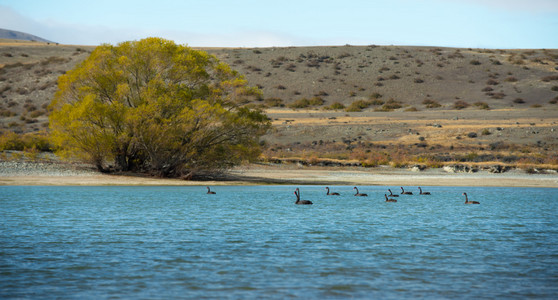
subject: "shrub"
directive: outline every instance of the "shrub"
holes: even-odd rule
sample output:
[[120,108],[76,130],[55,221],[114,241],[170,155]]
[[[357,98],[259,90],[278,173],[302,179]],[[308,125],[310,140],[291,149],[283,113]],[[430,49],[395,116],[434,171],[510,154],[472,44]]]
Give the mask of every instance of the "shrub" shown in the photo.
[[546,82],[555,81],[553,80],[558,80],[558,75],[550,75],[552,76],[547,76],[542,78],[542,81]]
[[558,86],[552,86],[551,89],[553,91],[558,91]]
[[517,82],[518,80],[516,77],[512,76],[508,77],[504,80],[507,82]]
[[40,116],[44,115],[45,111],[41,110],[35,110],[30,113],[30,117],[35,118],[39,117]]
[[0,135],[0,150],[11,150],[22,151],[26,149],[35,149],[39,151],[52,151],[53,147],[45,133],[30,133],[19,135],[13,132],[9,131]]
[[457,101],[456,100],[453,106],[454,109],[460,110],[466,108],[470,106],[467,102],[460,100]]
[[486,102],[482,102],[478,101],[480,102],[475,102],[474,105],[479,108],[481,109],[485,109],[486,110],[490,109],[488,104]]
[[379,106],[379,105],[383,105],[385,102],[382,100],[378,99],[374,99],[369,101],[370,105]]
[[419,78],[415,78],[417,79],[414,79],[414,83],[422,83],[425,81]]
[[383,95],[379,93],[375,92],[372,94],[371,94],[369,98],[372,99],[378,99],[383,97]]
[[291,63],[292,64],[290,64],[286,67],[286,71],[287,70],[291,72],[295,72],[296,70],[296,65]]
[[484,135],[489,135],[492,133],[487,129],[486,128],[482,130],[481,134]]
[[9,117],[17,115],[17,114],[7,109],[0,109],[0,116],[5,117]]
[[330,110],[340,110],[345,109],[345,107],[342,103],[338,102],[335,102],[333,103],[329,106],[325,107],[325,109]]
[[430,99],[426,99],[421,103],[423,104],[427,107],[425,108],[434,108],[441,107],[441,105],[437,101]]
[[517,98],[513,100],[514,103],[521,104],[525,103],[525,101],[521,98]]
[[288,105],[288,107],[295,109],[300,108],[306,108],[314,106],[318,106],[323,105],[324,101],[321,97],[314,97],[310,99],[304,98],[300,99]]
[[478,60],[471,60],[470,63],[472,65],[479,65],[482,63]]
[[380,108],[379,109],[375,109],[375,111],[392,111],[392,110],[401,108],[402,106],[400,102],[395,100],[393,98],[389,100]]
[[268,98],[264,100],[265,105],[269,107],[284,107],[283,100],[279,98]]
[[477,133],[473,132],[471,132],[466,135],[470,138],[476,138],[477,137]]
[[506,95],[503,93],[500,92],[496,93],[488,93],[489,97],[490,95],[492,99],[503,99]]
[[362,100],[359,100],[352,102],[350,106],[345,109],[345,111],[350,112],[359,112],[367,108],[371,105],[371,102],[369,101]]
[[486,84],[489,85],[498,85],[499,83],[498,81],[493,79],[488,79],[490,80],[487,80]]

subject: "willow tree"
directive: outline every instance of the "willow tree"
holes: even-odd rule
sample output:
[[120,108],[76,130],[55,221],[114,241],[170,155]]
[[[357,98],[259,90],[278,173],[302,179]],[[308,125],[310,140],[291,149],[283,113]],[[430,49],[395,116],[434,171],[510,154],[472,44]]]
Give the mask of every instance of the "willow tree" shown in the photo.
[[250,109],[241,105],[252,98],[261,96],[259,90],[249,86],[243,77],[215,57],[203,52],[159,38],[147,38],[142,40],[121,43],[115,46],[103,45],[96,48],[87,59],[59,79],[58,90],[51,104],[50,125],[52,139],[64,154],[77,157],[95,164],[100,171],[111,169],[126,171],[130,170],[154,173],[164,176],[182,176],[196,172],[221,170],[259,156],[259,139],[270,127],[269,119],[260,111]]

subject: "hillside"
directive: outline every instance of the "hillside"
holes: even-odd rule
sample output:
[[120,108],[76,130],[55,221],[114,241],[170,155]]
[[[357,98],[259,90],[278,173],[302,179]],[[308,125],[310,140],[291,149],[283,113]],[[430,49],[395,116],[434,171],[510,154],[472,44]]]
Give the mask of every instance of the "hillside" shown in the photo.
[[37,36],[22,32],[12,30],[2,29],[0,27],[0,39],[11,39],[15,40],[32,41],[38,42],[53,43],[50,41]]
[[[393,46],[346,46],[324,47],[254,48],[204,48],[246,76],[250,84],[261,88],[264,98],[248,104],[264,108],[273,120],[274,128],[264,139],[267,158],[301,158],[307,160],[332,160],[355,161],[372,165],[394,161],[417,161],[418,155],[429,156],[427,162],[465,161],[474,162],[496,161],[502,163],[530,163],[558,165],[556,131],[558,127],[558,50],[499,50]],[[0,40],[0,128],[20,133],[44,130],[48,125],[47,106],[56,90],[56,78],[89,56],[92,47],[17,42],[13,40]]]

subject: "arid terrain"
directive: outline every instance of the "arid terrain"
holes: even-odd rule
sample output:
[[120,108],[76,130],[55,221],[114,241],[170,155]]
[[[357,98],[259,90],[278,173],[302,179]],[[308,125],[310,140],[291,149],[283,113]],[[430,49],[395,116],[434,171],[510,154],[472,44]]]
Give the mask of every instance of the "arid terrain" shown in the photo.
[[[273,122],[273,128],[263,139],[264,155],[261,162],[267,166],[276,166],[280,163],[290,162],[296,165],[331,167],[374,167],[385,165],[421,170],[451,166],[455,172],[472,172],[486,170],[497,173],[520,167],[531,173],[554,172],[558,167],[558,49],[507,50],[396,46],[344,46],[322,47],[256,48],[203,48],[246,76],[249,83],[260,88],[263,93],[262,98],[246,104],[264,109]],[[94,47],[10,40],[0,40],[0,130],[21,133],[44,131],[48,129],[48,106],[56,90],[57,78],[87,57]]]

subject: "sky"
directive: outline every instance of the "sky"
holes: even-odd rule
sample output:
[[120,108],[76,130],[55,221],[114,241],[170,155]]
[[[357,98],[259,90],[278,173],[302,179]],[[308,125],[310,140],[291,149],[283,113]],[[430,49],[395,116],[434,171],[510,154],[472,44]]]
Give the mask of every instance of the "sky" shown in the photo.
[[399,45],[505,49],[528,48],[558,48],[558,0],[336,0],[272,0],[155,0],[0,0],[0,28],[29,33],[51,41],[63,44],[88,45],[112,44],[154,36],[195,47],[264,47],[358,45]]

